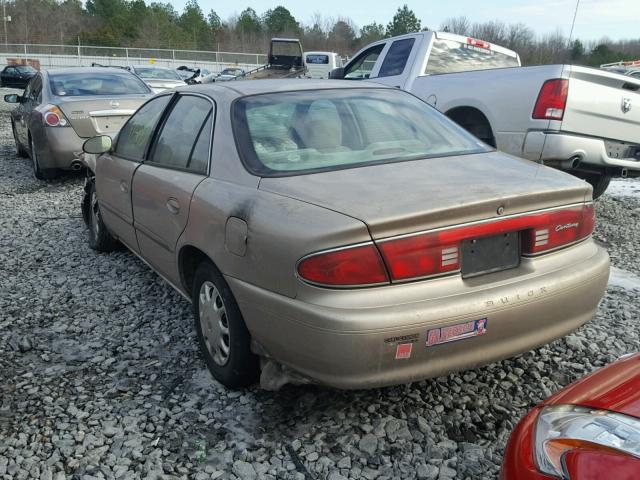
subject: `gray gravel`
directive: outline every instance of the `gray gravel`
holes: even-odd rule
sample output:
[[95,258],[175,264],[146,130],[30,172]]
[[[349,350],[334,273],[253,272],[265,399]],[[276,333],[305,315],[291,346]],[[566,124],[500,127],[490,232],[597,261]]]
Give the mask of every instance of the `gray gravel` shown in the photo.
[[[507,438],[518,419],[533,405],[561,387],[625,353],[640,350],[637,291],[611,286],[594,320],[569,337],[506,361],[428,381],[363,392],[337,392],[311,386],[287,387],[276,394],[253,388],[238,392],[228,391],[210,378],[197,351],[189,305],[133,255],[123,251],[103,256],[89,250],[79,208],[82,180],[71,175],[48,183],[33,179],[28,160],[17,158],[10,134],[7,105],[0,106],[0,455],[0,478],[37,479],[158,478],[229,479],[405,479],[496,478]],[[614,264],[620,269],[638,272],[638,257],[640,200],[607,196],[597,202],[599,221],[597,237],[609,247]]]

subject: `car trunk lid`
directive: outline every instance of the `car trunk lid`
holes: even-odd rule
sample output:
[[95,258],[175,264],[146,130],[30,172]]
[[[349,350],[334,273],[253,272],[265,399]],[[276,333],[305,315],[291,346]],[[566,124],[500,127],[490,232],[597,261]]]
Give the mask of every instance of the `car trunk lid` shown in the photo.
[[88,138],[96,135],[117,133],[127,120],[148,97],[141,95],[127,97],[94,97],[60,98],[58,105],[71,124],[78,136],[84,138]]
[[614,73],[591,68],[571,66],[567,101],[561,127],[563,131],[572,132],[617,140],[640,145],[640,80]]
[[584,202],[589,196],[589,186],[584,182],[561,172],[498,152],[486,154],[477,154],[384,164],[290,177],[262,178],[259,189],[296,199],[333,210],[360,220],[366,224],[374,240],[400,235],[548,208]]

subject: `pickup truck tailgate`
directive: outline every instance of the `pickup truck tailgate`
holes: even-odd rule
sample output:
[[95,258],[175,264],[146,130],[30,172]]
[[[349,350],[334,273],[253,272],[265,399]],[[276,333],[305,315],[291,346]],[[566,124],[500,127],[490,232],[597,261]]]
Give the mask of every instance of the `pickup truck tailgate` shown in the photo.
[[640,80],[629,77],[592,68],[571,66],[567,103],[562,121],[561,130],[637,144],[640,144]]

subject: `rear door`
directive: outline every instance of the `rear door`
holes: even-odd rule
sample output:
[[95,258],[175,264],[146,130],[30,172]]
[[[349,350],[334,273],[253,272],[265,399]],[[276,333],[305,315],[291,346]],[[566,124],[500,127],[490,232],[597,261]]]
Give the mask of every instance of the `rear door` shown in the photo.
[[152,99],[144,105],[132,116],[119,133],[116,145],[112,152],[103,155],[96,161],[96,190],[104,222],[115,235],[132,250],[139,252],[138,245],[133,224],[133,212],[131,200],[131,185],[134,174],[141,164],[149,147],[151,139],[156,127],[171,99],[172,95],[162,95]]
[[378,62],[378,66],[369,77],[379,83],[399,88],[403,87],[407,73],[410,69],[415,57],[415,47],[417,43],[416,37],[403,37],[403,38],[389,42],[385,50],[382,54],[382,61]]
[[154,140],[147,159],[135,173],[132,192],[133,212],[136,232],[141,254],[157,271],[172,281],[177,282],[177,274],[175,248],[179,237],[186,227],[192,194],[197,186],[208,174],[215,105],[208,97],[192,94],[179,94],[171,108]]
[[561,128],[564,131],[640,144],[640,79],[624,76],[595,69],[572,66],[569,80],[568,97]]

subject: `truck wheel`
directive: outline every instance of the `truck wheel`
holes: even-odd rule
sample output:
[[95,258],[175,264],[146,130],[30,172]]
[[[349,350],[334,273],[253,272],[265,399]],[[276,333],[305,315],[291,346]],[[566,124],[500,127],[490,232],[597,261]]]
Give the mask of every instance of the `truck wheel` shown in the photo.
[[40,167],[39,155],[38,155],[35,144],[32,137],[29,134],[30,150],[30,155],[35,178],[41,180],[54,179],[57,175],[57,169],[44,169]]
[[111,252],[119,248],[119,242],[111,234],[108,230],[102,219],[95,188],[95,183],[92,182],[84,198],[82,207],[84,216],[87,222],[89,241],[89,246],[94,250],[101,252]]
[[210,261],[205,261],[200,264],[195,273],[192,292],[192,301],[195,326],[199,345],[207,366],[213,377],[228,388],[240,388],[254,384],[259,378],[259,358],[251,352],[250,345],[251,337],[231,290],[221,274]]
[[604,174],[589,174],[585,176],[585,180],[592,185],[593,189],[593,198],[594,200],[600,197],[605,192],[608,187],[612,177],[610,175]]

